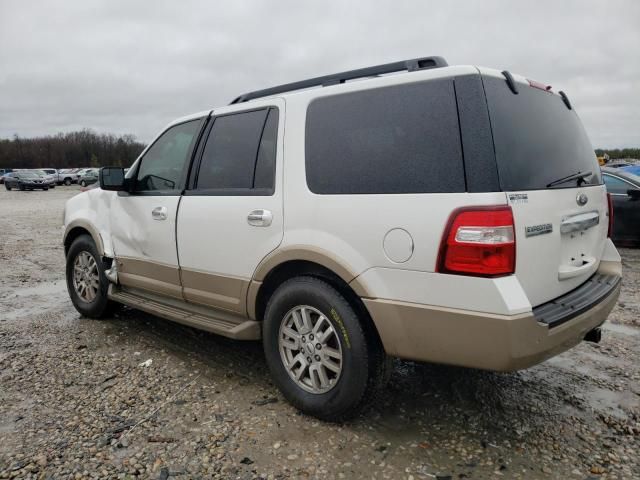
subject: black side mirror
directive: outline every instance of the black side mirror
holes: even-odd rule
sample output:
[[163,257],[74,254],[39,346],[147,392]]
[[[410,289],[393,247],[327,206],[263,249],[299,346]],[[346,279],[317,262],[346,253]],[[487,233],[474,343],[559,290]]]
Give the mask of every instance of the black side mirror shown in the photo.
[[120,191],[125,190],[125,178],[124,169],[120,167],[102,167],[99,172],[99,178],[100,188],[104,190],[115,191]]
[[629,189],[628,191],[627,189],[627,194],[630,198],[632,200],[640,200],[640,189]]

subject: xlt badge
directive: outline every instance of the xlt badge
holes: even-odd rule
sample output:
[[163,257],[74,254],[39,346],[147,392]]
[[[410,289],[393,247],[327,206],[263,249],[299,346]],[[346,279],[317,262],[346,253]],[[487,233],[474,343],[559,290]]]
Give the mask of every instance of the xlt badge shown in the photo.
[[543,224],[530,226],[525,226],[525,233],[526,237],[534,236],[544,234],[550,233],[553,231],[553,227],[551,223],[547,223]]

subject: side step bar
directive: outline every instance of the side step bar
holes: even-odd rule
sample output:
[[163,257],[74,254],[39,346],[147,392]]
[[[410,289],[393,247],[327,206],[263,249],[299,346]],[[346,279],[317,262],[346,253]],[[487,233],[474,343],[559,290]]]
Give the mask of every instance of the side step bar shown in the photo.
[[241,340],[257,340],[261,338],[261,327],[260,322],[248,319],[242,316],[228,312],[202,307],[176,299],[167,299],[142,290],[132,289],[125,290],[113,284],[109,286],[108,298],[114,301],[172,321],[234,339]]

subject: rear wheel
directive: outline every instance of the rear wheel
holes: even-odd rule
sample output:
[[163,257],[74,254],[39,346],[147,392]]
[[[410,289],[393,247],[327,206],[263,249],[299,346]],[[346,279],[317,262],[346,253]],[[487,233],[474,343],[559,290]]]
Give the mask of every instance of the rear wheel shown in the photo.
[[81,179],[80,184],[82,187],[86,187],[87,184],[86,183],[83,179],[82,181]]
[[323,280],[312,277],[296,277],[282,284],[271,297],[266,308],[263,330],[263,343],[267,362],[275,383],[290,403],[305,413],[330,421],[341,421],[356,415],[364,405],[384,383],[386,359],[378,338],[366,329],[351,305],[337,290]]
[[110,314],[115,304],[107,298],[108,280],[104,273],[104,267],[94,242],[89,235],[81,235],[73,241],[66,258],[66,278],[68,291],[73,304],[77,311],[83,315],[92,318],[101,318]]
[[65,178],[64,181],[64,185],[66,186],[70,186],[72,182],[70,178]]
[[11,185],[10,187],[6,182],[5,185],[6,190],[11,191],[12,189]]

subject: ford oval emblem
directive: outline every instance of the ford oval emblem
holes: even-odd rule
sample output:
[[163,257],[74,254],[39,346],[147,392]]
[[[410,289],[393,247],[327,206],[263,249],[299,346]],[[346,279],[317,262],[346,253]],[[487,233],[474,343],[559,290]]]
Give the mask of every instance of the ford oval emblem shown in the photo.
[[576,198],[576,201],[578,205],[583,206],[588,202],[588,198],[586,194],[582,193],[579,193]]

